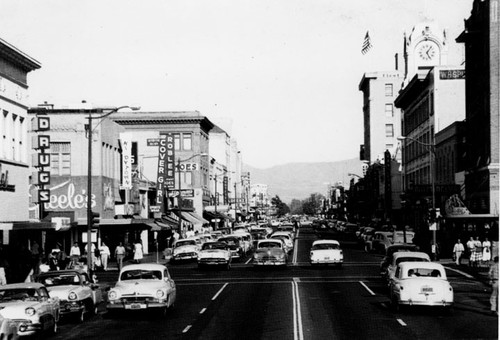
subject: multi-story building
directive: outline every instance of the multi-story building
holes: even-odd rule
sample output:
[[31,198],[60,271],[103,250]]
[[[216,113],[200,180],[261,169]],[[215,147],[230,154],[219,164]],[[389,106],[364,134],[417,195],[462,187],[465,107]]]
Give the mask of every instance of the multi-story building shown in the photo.
[[464,30],[456,40],[465,45],[465,54],[466,60],[465,69],[467,76],[465,89],[466,105],[466,171],[465,175],[466,195],[465,202],[470,211],[477,214],[492,214],[498,218],[499,212],[499,150],[500,144],[499,137],[500,93],[500,30],[499,26],[500,8],[498,0],[474,0],[470,18],[464,21],[465,26]]
[[[0,243],[6,246],[12,245],[12,252],[26,248],[30,248],[33,241],[41,242],[41,233],[32,234],[30,229],[37,228],[42,229],[41,223],[32,223],[40,220],[30,220],[28,206],[30,168],[29,167],[30,142],[28,133],[31,123],[27,113],[28,105],[28,73],[41,68],[41,63],[0,38],[0,128],[1,132],[0,147],[0,202],[0,226],[2,231],[0,235]],[[43,226],[49,229],[53,229],[50,223]]]
[[361,160],[365,160],[371,163],[384,158],[384,151],[389,150],[393,155],[398,144],[397,136],[400,136],[401,126],[401,114],[400,109],[394,106],[394,100],[397,96],[402,84],[404,74],[399,71],[389,71],[385,72],[375,72],[365,73],[359,85],[359,90],[363,92],[364,139],[364,144],[362,145]]

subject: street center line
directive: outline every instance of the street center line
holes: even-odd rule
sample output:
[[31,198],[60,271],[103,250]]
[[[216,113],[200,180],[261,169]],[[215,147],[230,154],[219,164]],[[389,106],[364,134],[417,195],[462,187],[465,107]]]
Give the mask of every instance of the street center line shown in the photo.
[[407,324],[401,319],[397,319],[398,322],[403,326],[407,326]]
[[199,314],[203,314],[206,310],[206,308],[203,308],[199,313]]
[[303,333],[303,329],[301,313],[301,307],[299,294],[298,287],[298,282],[297,278],[294,278],[292,284],[293,311],[293,316],[294,340],[303,340],[304,338]]
[[189,331],[189,330],[192,326],[193,325],[189,325],[181,332],[184,333],[185,333]]
[[212,297],[212,301],[214,301],[225,288],[228,284],[229,283],[225,283],[221,289]]
[[365,282],[360,281],[359,282],[371,295],[375,295],[375,293],[367,286],[365,286],[367,285],[363,283]]

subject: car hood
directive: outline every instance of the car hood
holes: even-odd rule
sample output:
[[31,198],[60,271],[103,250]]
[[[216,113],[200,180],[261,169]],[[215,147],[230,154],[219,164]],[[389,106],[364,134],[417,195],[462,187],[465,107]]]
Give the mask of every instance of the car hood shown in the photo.
[[218,258],[222,256],[229,256],[229,251],[225,250],[217,249],[209,249],[207,250],[203,250],[199,252],[199,257],[202,258]]
[[285,253],[283,249],[277,248],[260,248],[255,251],[255,255],[258,257],[267,256],[280,256],[284,254]]
[[68,300],[68,294],[71,292],[75,292],[77,295],[81,293],[83,289],[79,286],[73,285],[59,285],[61,286],[57,286],[47,287],[51,297],[57,297],[62,300]]
[[30,301],[15,300],[7,302],[0,303],[0,315],[5,318],[14,319],[32,319],[25,312],[26,308],[33,307],[36,311],[40,306],[40,302],[36,301]]
[[175,253],[192,252],[196,252],[198,251],[198,247],[195,245],[186,245],[182,246],[174,248],[173,252]]

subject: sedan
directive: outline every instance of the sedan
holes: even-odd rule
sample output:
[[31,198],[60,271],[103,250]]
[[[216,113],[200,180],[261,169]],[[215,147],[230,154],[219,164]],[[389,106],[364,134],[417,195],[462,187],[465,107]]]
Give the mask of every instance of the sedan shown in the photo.
[[173,245],[173,253],[171,261],[192,260],[196,260],[198,256],[198,253],[201,247],[201,242],[199,238],[187,238],[185,239],[181,239],[176,241]]
[[224,268],[229,269],[231,265],[231,258],[232,260],[231,252],[228,246],[225,242],[220,242],[208,242],[204,243],[198,255],[198,267],[200,268],[208,266],[224,266]]
[[398,265],[395,275],[390,281],[389,285],[391,304],[396,310],[401,305],[418,306],[416,305],[451,307],[454,301],[454,296],[453,289],[447,279],[444,267],[440,263],[426,262],[405,262]]
[[150,263],[144,264],[135,264],[124,266],[120,272],[119,279],[114,288],[111,289],[108,294],[108,303],[107,307],[109,311],[114,310],[144,310],[148,309],[161,310],[164,315],[168,309],[174,305],[176,298],[176,285],[169,272],[166,266],[160,264]]
[[334,240],[318,240],[313,242],[310,252],[310,261],[311,265],[320,264],[335,264],[341,266],[343,262],[343,253],[341,249],[338,241]]
[[17,283],[0,286],[0,316],[12,320],[17,324],[18,332],[19,336],[32,335],[40,335],[40,333],[47,332],[56,333],[60,314],[59,299],[56,297],[50,297],[46,287],[40,283]]
[[257,245],[257,249],[255,251],[253,259],[253,266],[287,266],[287,253],[283,241],[279,239],[267,239],[258,241]]

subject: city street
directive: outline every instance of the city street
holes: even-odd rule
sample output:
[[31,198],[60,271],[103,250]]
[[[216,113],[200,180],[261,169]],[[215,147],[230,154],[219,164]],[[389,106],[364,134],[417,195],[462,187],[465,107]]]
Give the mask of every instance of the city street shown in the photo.
[[[345,263],[342,267],[310,267],[308,260],[310,245],[317,238],[310,228],[301,228],[296,240],[295,251],[287,268],[254,269],[248,261],[250,257],[234,264],[230,271],[207,270],[200,271],[194,262],[169,266],[172,275],[177,284],[178,293],[175,307],[165,317],[151,313],[121,313],[109,315],[102,309],[98,315],[80,324],[72,320],[61,321],[59,333],[52,339],[117,339],[121,338],[160,339],[172,338],[203,339],[340,339],[367,338],[400,339],[404,338],[433,339],[471,338],[494,339],[498,337],[497,318],[489,314],[489,288],[479,281],[452,270],[446,270],[455,292],[455,305],[451,313],[437,308],[406,308],[396,312],[390,308],[386,285],[379,275],[379,266],[381,255],[367,254],[353,243],[342,243]],[[107,277],[118,272],[107,272]]]

